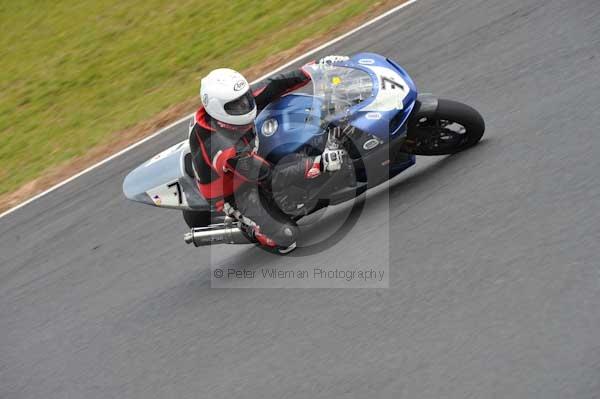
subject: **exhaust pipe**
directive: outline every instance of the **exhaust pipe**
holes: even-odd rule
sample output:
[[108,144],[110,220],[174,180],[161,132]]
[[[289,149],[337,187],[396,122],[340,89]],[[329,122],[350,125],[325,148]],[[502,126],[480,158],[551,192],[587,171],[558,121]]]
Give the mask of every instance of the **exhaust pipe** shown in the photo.
[[249,244],[250,242],[239,227],[230,225],[221,224],[208,225],[207,227],[194,228],[188,233],[184,234],[184,240],[186,244],[193,244],[197,247],[223,243],[230,244]]

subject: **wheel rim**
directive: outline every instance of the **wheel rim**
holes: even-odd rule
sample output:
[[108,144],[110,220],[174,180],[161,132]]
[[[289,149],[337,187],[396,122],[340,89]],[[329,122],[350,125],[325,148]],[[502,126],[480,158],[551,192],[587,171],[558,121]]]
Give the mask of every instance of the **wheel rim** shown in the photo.
[[433,152],[444,152],[462,147],[468,140],[468,136],[466,127],[458,122],[446,119],[437,119],[433,120],[423,117],[417,123],[416,127],[423,132],[418,139],[416,143],[416,147],[422,150]]

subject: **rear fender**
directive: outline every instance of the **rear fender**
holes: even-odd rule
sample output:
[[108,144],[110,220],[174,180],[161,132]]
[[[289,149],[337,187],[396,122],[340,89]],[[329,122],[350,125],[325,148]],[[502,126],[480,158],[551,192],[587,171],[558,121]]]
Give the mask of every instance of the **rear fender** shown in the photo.
[[211,208],[200,194],[197,188],[191,165],[191,154],[188,140],[184,140],[158,154],[135,169],[127,175],[123,183],[123,193],[130,200],[160,207],[185,210],[207,210]]

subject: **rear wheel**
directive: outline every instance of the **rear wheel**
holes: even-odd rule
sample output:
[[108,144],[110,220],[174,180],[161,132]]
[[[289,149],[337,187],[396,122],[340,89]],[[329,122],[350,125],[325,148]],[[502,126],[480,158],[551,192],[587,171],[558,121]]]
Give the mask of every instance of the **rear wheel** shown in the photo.
[[183,218],[186,223],[190,229],[197,227],[203,227],[207,226],[211,224],[211,215],[210,211],[193,211],[183,210]]
[[436,112],[432,115],[427,116],[418,114],[410,120],[408,127],[408,135],[402,151],[417,155],[439,155],[452,154],[463,150],[476,144],[484,134],[485,124],[479,112],[465,104],[449,100],[439,99]]

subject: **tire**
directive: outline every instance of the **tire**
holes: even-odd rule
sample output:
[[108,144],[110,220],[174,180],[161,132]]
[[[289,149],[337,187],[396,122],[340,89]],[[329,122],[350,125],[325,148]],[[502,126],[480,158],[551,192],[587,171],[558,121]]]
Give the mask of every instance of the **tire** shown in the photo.
[[183,210],[183,218],[186,223],[190,229],[197,227],[203,227],[207,226],[211,224],[211,211],[191,211]]
[[[420,116],[418,112],[416,116],[411,118],[408,127],[408,132],[406,152],[416,155],[429,155],[431,156],[453,154],[464,150],[474,145],[479,142],[483,135],[485,130],[485,124],[481,115],[473,108],[465,104],[459,102],[443,99],[439,99],[437,109],[433,116],[425,117]],[[419,140],[423,144],[432,134],[435,124],[440,121],[451,122],[462,126],[466,131],[462,134],[456,134],[455,137],[459,137],[460,141],[457,145],[440,148],[434,148],[419,144]],[[425,120],[423,125],[421,119]]]

